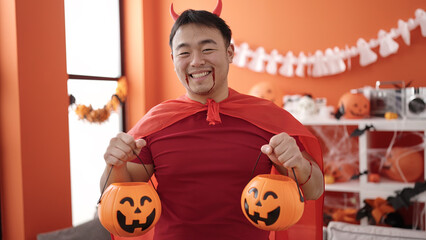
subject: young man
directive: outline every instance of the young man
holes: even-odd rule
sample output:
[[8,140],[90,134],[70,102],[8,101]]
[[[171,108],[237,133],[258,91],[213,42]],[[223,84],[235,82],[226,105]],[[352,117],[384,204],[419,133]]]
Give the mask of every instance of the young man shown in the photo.
[[[306,200],[314,200],[320,198],[324,190],[321,153],[315,138],[287,112],[266,100],[240,94],[228,87],[228,71],[234,55],[234,46],[230,43],[231,31],[224,21],[216,15],[206,11],[187,10],[176,20],[170,35],[171,56],[179,79],[186,90],[186,95],[178,99],[167,101],[156,106],[140,120],[138,124],[127,133],[120,133],[112,139],[104,156],[107,165],[101,180],[101,186],[115,182],[148,181],[154,172],[159,185],[157,189],[162,203],[163,212],[155,228],[154,240],[171,239],[175,240],[186,239],[238,239],[251,240],[268,239],[269,233],[254,227],[243,215],[240,205],[241,192],[250,179],[259,152],[263,153],[254,171],[255,175],[271,173],[272,165],[282,174],[297,178],[298,182],[303,184],[302,189]],[[140,164],[133,154],[138,154],[144,163]],[[111,166],[115,166],[108,180],[107,176]],[[296,177],[292,174],[291,169],[295,169]]]

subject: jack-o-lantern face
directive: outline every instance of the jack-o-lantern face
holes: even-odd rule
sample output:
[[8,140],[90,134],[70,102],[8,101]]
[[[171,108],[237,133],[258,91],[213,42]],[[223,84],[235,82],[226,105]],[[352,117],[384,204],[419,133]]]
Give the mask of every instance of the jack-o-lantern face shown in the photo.
[[304,208],[304,203],[300,201],[300,195],[296,183],[291,178],[280,175],[265,175],[259,175],[254,178],[248,183],[243,191],[241,199],[241,205],[243,213],[250,222],[255,226],[263,230],[276,231],[284,230],[293,225],[301,218]]
[[98,210],[99,217],[102,224],[108,231],[115,235],[122,237],[133,237],[142,235],[154,226],[158,220],[161,214],[161,204],[158,195],[151,185],[147,183],[113,183],[104,192],[99,205]]
[[[156,210],[154,207],[148,216],[140,218],[138,214],[142,215],[142,209],[146,202],[148,203],[153,202],[151,198],[147,196],[142,196],[140,200],[140,205],[135,205],[133,198],[128,197],[124,197],[120,202],[123,209],[117,211],[117,220],[121,228],[127,232],[134,233],[135,229],[139,227],[143,231],[149,228],[152,224],[155,218],[155,214]],[[131,223],[128,225],[129,219],[125,216],[131,216],[130,219]],[[139,199],[134,199],[137,200]]]
[[[250,208],[246,198],[244,201],[244,208],[245,212],[251,221],[259,225],[258,221],[262,221],[267,226],[274,224],[277,220],[279,216],[280,212],[280,207],[278,203],[274,204],[268,204],[265,208],[263,212],[267,212],[267,217],[265,218],[261,217],[259,213],[260,212],[254,212],[254,214],[250,214]],[[254,187],[248,190],[248,194],[253,194],[253,198],[256,202],[255,206],[263,207],[262,202],[263,202],[270,201],[268,202],[274,201],[271,199],[267,199],[270,197],[274,199],[278,198],[276,194],[274,192],[270,191],[264,193],[263,197],[259,196],[258,195],[258,189]],[[266,210],[267,206],[274,206],[275,204],[276,208],[270,211]]]
[[343,95],[340,99],[338,105],[339,109],[341,109],[343,116],[348,119],[359,119],[364,118],[369,116],[370,108],[370,103],[369,101],[363,94],[359,93],[354,93],[348,92]]

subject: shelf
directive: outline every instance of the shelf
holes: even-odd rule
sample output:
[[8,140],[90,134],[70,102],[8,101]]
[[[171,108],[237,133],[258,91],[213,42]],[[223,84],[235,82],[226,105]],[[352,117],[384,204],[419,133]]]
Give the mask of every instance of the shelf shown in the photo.
[[354,120],[344,119],[340,120],[336,119],[306,119],[299,121],[304,125],[357,125],[361,122],[358,120]]
[[382,118],[367,118],[365,119],[339,119],[341,120],[335,119],[311,119],[301,120],[301,124],[309,126],[314,125],[352,125],[359,126],[372,125],[378,130],[387,130],[385,129],[393,130],[401,130],[416,131],[420,131],[425,130],[426,126],[426,119],[395,119],[389,120]]
[[335,183],[331,184],[327,184],[325,185],[325,189],[326,191],[343,192],[360,192],[360,186],[359,181],[348,181],[350,182]]
[[387,178],[382,176],[381,179],[382,180],[378,183],[370,182],[362,183],[363,187],[373,190],[382,191],[390,191],[394,192],[397,191],[401,191],[405,188],[414,188],[415,183],[414,182],[406,183],[397,181],[393,181],[388,179]]
[[[383,190],[379,191],[371,189],[365,189],[367,190],[363,190],[360,194],[362,195],[362,199],[374,199],[378,197],[380,197],[384,199],[386,199],[389,197],[395,197],[398,195],[396,194],[397,193],[393,194],[390,192]],[[411,202],[425,202],[426,204],[426,192],[423,192],[411,198]]]
[[345,182],[329,184],[325,185],[325,191],[346,192],[358,192],[362,191],[367,190],[375,192],[382,192],[395,193],[401,191],[405,188],[413,188],[415,183],[405,183],[393,181],[390,181],[375,183],[372,182],[360,183],[360,181],[348,181],[350,182]]
[[[338,161],[342,159],[342,153],[336,154],[334,150],[329,146],[336,147],[343,151],[343,156],[347,152],[352,154],[357,150],[358,156],[359,172],[363,172],[369,168],[369,161],[373,159],[369,150],[376,146],[371,141],[385,141],[390,139],[381,139],[382,135],[385,138],[390,134],[383,134],[379,132],[400,132],[405,134],[405,132],[421,132],[419,136],[426,137],[426,119],[400,119],[388,120],[384,118],[348,119],[319,119],[312,118],[299,121],[304,125],[312,127],[313,132],[324,142],[325,150],[332,149],[334,154],[328,155],[329,159],[333,157]],[[398,193],[407,188],[414,188],[415,183],[408,183],[393,181],[383,176],[380,179],[380,183],[368,182],[368,175],[362,175],[356,180],[325,185],[325,191],[330,192],[331,195],[336,192],[347,193],[355,193],[358,197],[359,203],[363,203],[365,199],[374,199],[378,197],[385,199],[392,196],[396,197]],[[368,126],[373,126],[366,134],[362,134],[355,139],[358,143],[357,149],[341,145],[342,141],[347,141],[343,138],[348,138],[348,134],[336,134],[337,130],[342,131],[348,131],[355,128],[364,129]],[[412,202],[426,203],[426,191],[411,198]],[[426,164],[424,164],[424,172],[423,177],[426,181]],[[426,149],[423,152],[423,158],[426,162]],[[422,216],[421,221],[426,222],[426,216]],[[367,221],[361,221],[361,225],[366,225]],[[324,131],[320,132],[323,127]],[[330,139],[327,134],[331,135]]]

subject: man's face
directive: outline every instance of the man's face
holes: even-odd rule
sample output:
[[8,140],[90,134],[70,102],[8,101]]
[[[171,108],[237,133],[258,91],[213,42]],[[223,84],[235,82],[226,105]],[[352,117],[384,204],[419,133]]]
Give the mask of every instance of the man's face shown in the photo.
[[220,99],[224,96],[226,98],[228,91],[227,76],[230,64],[234,53],[234,49],[232,45],[226,47],[222,36],[219,30],[194,24],[187,24],[180,27],[177,31],[172,42],[172,58],[175,66],[175,70],[179,79],[185,87],[190,98],[194,100],[200,100],[204,103],[207,98],[216,98]]

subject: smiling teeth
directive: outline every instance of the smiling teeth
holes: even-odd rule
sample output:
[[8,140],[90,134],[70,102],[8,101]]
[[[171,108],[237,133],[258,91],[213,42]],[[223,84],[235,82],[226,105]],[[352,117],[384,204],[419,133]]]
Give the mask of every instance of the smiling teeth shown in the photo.
[[190,75],[194,78],[199,78],[205,76],[209,74],[209,72],[201,72],[203,73],[192,74]]

